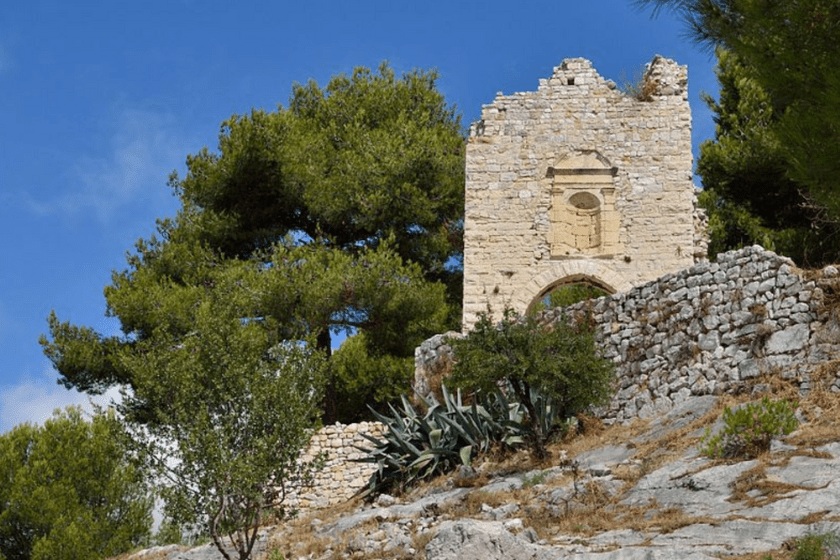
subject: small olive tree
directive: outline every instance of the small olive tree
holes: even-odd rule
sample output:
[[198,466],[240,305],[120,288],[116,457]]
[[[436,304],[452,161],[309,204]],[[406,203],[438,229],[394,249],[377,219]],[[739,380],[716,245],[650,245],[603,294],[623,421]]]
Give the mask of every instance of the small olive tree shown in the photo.
[[323,356],[305,344],[292,341],[272,343],[258,319],[245,321],[237,317],[247,285],[222,290],[228,297],[208,298],[193,307],[193,331],[174,345],[165,334],[151,336],[137,344],[143,346],[122,358],[135,375],[135,391],[125,393],[120,408],[136,432],[136,442],[161,474],[161,492],[168,518],[178,526],[194,526],[208,531],[221,555],[230,560],[227,546],[233,546],[240,560],[250,558],[260,525],[270,518],[290,513],[284,501],[291,482],[306,475],[305,466],[298,463],[301,450],[307,444],[319,412],[323,383]]
[[519,317],[512,309],[506,309],[502,321],[496,326],[486,314],[482,314],[473,331],[463,339],[452,341],[456,361],[450,381],[461,388],[490,392],[505,381],[526,409],[532,437],[531,442],[533,452],[539,460],[547,457],[546,443],[549,435],[542,426],[532,396],[532,389],[552,400],[557,419],[565,419],[593,405],[605,404],[609,399],[615,364],[599,355],[594,329],[585,322],[571,322],[563,318],[553,325],[540,325],[534,316]]

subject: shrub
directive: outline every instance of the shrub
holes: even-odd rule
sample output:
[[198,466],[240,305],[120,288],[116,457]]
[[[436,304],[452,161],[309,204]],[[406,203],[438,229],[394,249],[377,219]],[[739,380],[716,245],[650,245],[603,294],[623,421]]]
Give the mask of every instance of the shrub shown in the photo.
[[644,65],[634,70],[631,77],[627,76],[626,72],[623,72],[618,85],[620,91],[629,97],[641,101],[649,102],[656,91],[656,82],[646,79],[647,68]]
[[551,435],[549,430],[564,423],[555,421],[548,427],[543,425],[532,395],[532,389],[552,401],[552,414],[560,422],[594,405],[605,404],[609,399],[615,364],[600,356],[595,339],[595,330],[585,321],[571,323],[564,316],[553,325],[540,325],[534,316],[520,317],[510,309],[506,309],[503,320],[496,326],[483,313],[473,331],[463,339],[452,341],[456,361],[450,379],[455,385],[466,389],[490,392],[500,385],[507,384],[518,400],[525,408],[530,429],[530,443],[536,458],[541,459],[547,456],[545,445]]
[[808,534],[795,540],[792,560],[835,560],[840,558],[840,538],[833,532],[818,534]]
[[535,315],[539,312],[548,309],[553,309],[559,307],[566,307],[582,301],[594,299],[609,295],[609,293],[598,287],[580,283],[576,284],[561,285],[545,295],[536,303],[530,311],[530,313]]
[[794,414],[798,403],[785,400],[771,401],[766,396],[758,403],[750,403],[736,410],[726,407],[723,414],[724,429],[712,437],[708,428],[699,449],[704,454],[711,458],[740,456],[751,458],[769,449],[771,441],[774,437],[791,433],[799,425]]
[[522,482],[522,488],[528,488],[542,484],[546,481],[548,475],[548,471],[539,471],[531,475],[525,477]]
[[166,517],[178,527],[193,527],[210,536],[220,555],[228,560],[232,557],[222,539],[227,537],[239,560],[249,559],[263,523],[268,519],[293,515],[285,496],[292,483],[306,479],[315,465],[298,462],[301,451],[309,442],[321,399],[325,368],[324,355],[312,349],[313,344],[282,342],[274,345],[260,322],[240,320],[237,300],[209,297],[195,306],[193,332],[177,346],[171,346],[167,333],[158,331],[140,344],[149,351],[123,357],[126,364],[137,376],[132,394],[125,393],[119,407],[129,422],[135,447],[161,477],[158,489],[164,501]]

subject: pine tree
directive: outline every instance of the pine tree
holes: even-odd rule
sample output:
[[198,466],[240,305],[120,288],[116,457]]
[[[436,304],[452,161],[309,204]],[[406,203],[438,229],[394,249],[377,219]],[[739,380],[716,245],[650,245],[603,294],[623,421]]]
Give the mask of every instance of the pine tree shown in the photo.
[[[781,224],[768,223],[756,207],[759,197],[755,196],[750,200],[728,200],[715,194],[713,204],[723,205],[730,203],[728,220],[746,222],[745,212],[758,212],[759,225],[773,229],[799,228],[802,221],[811,221],[822,230],[806,234],[806,245],[815,236],[827,239],[820,248],[807,248],[809,265],[838,259],[836,233],[840,218],[840,67],[836,63],[840,56],[840,3],[833,0],[760,1],[754,0],[635,0],[636,5],[654,7],[654,13],[664,8],[674,10],[684,19],[694,40],[707,47],[723,47],[739,60],[741,77],[752,83],[738,85],[766,96],[760,103],[739,107],[739,111],[769,109],[772,116],[759,112],[739,115],[741,121],[773,122],[764,145],[770,149],[766,156],[777,157],[785,175],[766,186],[764,191],[770,204],[789,200],[790,190],[795,185],[801,196],[789,209],[801,214]],[[746,152],[753,150],[756,137],[747,139]]]
[[[187,158],[188,172],[182,179],[172,175],[169,182],[183,204],[176,218],[159,221],[157,237],[139,241],[125,271],[115,273],[105,292],[108,314],[120,319],[123,335],[108,337],[50,316],[50,335],[41,341],[66,387],[96,393],[115,385],[134,388],[137,376],[129,361],[152,336],[175,347],[195,333],[195,309],[222,286],[246,286],[252,296],[237,312],[242,320],[259,325],[267,334],[267,345],[308,338],[329,356],[335,332],[364,333],[365,369],[378,363],[401,365],[394,382],[407,391],[414,347],[427,336],[454,326],[460,321],[461,249],[464,140],[459,118],[437,90],[435,72],[413,71],[399,78],[384,64],[375,72],[359,68],[350,76],[335,76],[323,90],[315,83],[295,86],[288,107],[233,117],[223,124],[217,153],[205,149]],[[325,422],[337,420],[335,375],[328,375]],[[344,374],[351,375],[352,361],[344,360]]]
[[103,414],[86,421],[78,408],[69,408],[62,412],[58,411],[41,426],[21,424],[0,436],[0,557],[9,560],[49,560],[57,558],[92,560],[121,553],[146,542],[152,525],[152,497],[141,469],[128,458],[121,427],[113,415]]

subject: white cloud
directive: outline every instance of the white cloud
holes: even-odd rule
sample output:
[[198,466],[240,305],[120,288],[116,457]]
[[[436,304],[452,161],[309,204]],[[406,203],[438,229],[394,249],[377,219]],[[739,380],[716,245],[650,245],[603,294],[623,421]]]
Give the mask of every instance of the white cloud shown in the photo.
[[52,416],[54,410],[61,409],[71,405],[81,406],[87,413],[93,413],[94,408],[91,401],[101,406],[107,406],[111,401],[119,398],[119,392],[115,389],[108,391],[103,395],[92,398],[86,394],[80,393],[74,390],[68,390],[56,383],[55,373],[51,369],[39,377],[29,377],[15,385],[0,388],[0,433],[4,433],[19,424],[27,422],[35,424],[41,424]]
[[120,113],[108,143],[108,153],[100,157],[83,156],[69,171],[70,187],[67,192],[55,198],[44,200],[35,200],[29,197],[27,206],[39,215],[74,215],[81,212],[93,211],[100,221],[107,221],[116,210],[142,202],[170,198],[165,183],[171,170],[182,164],[189,145],[177,128],[174,118],[168,115],[150,111],[130,109]]

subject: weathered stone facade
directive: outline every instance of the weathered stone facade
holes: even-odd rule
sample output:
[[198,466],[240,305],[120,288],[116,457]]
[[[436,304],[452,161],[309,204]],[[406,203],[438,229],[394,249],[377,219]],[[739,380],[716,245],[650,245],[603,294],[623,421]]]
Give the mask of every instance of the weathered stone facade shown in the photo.
[[566,59],[550,79],[541,80],[537,91],[498,96],[492,104],[484,106],[481,121],[472,125],[467,147],[464,272],[464,328],[470,329],[480,312],[500,313],[507,305],[522,314],[537,299],[558,285],[582,280],[615,293],[689,266],[705,255],[704,236],[695,231],[703,226],[697,215],[692,177],[691,116],[687,98],[687,68],[657,56],[648,66],[639,96],[633,98],[617,90],[614,83],[601,78],[586,59]]

